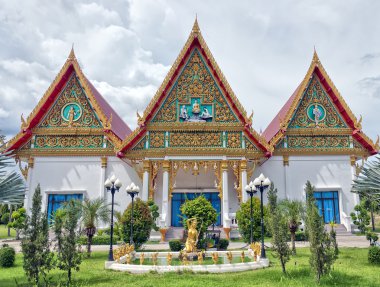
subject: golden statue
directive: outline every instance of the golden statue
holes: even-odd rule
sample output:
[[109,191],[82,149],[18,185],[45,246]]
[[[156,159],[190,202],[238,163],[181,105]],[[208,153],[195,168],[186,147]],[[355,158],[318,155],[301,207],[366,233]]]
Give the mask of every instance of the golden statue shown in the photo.
[[196,99],[193,105],[192,112],[194,114],[199,114],[200,112],[200,107],[197,100]]
[[255,242],[250,244],[250,249],[251,249],[253,253],[253,258],[255,262],[257,258],[257,256],[261,254],[261,246],[259,242]]
[[217,264],[218,262],[218,260],[219,256],[217,252],[213,252],[212,255],[212,259],[214,264]]
[[188,232],[188,236],[185,245],[185,249],[183,250],[187,253],[197,252],[196,251],[196,246],[198,239],[199,234],[196,228],[197,226],[197,219],[195,218],[190,218],[192,219],[187,219]]
[[143,265],[145,257],[145,254],[143,253],[141,253],[140,256],[139,260],[140,258],[140,265]]
[[245,261],[245,254],[243,250],[241,253],[240,259],[241,257],[241,262],[244,263]]
[[203,255],[204,251],[201,251],[197,253],[198,264],[201,265],[203,264]]
[[154,266],[157,265],[158,252],[154,253],[152,255],[152,262]]
[[226,253],[228,261],[229,261],[229,264],[233,263],[232,262],[233,256],[231,251],[230,251]]
[[127,264],[130,264],[131,263],[132,255],[129,253],[128,253],[124,256],[126,256],[126,260]]
[[186,251],[183,251],[183,249],[180,253],[180,258],[181,256],[183,265],[188,265],[188,259]]
[[172,253],[169,252],[167,255],[167,265],[170,266],[172,262]]

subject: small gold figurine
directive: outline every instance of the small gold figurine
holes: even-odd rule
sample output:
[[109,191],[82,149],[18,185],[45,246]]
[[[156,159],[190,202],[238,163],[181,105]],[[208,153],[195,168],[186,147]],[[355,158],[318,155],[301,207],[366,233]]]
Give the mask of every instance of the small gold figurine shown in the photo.
[[226,253],[228,261],[229,261],[229,264],[233,263],[232,262],[233,256],[231,251],[230,251]]
[[140,265],[143,265],[145,257],[145,254],[143,253],[141,253],[140,256],[139,260],[140,258]]
[[188,260],[187,253],[183,251],[184,252],[181,252],[182,257],[182,261],[183,265],[188,265]]
[[250,248],[253,252],[253,260],[255,261],[257,260],[257,256],[261,253],[261,246],[259,242],[253,242],[255,243],[251,243]]
[[126,260],[127,264],[130,264],[131,263],[132,255],[129,253],[128,253],[124,256],[126,256]]
[[167,265],[170,266],[172,262],[172,253],[169,252],[167,255]]
[[198,264],[201,265],[203,264],[203,255],[204,251],[201,251],[197,253]]
[[243,250],[241,253],[240,259],[241,257],[241,262],[244,263],[245,261],[245,254]]
[[212,259],[214,264],[217,264],[218,263],[218,259],[219,257],[217,252],[213,252],[212,255]]
[[157,262],[158,252],[154,253],[152,255],[152,261],[153,265],[157,265]]

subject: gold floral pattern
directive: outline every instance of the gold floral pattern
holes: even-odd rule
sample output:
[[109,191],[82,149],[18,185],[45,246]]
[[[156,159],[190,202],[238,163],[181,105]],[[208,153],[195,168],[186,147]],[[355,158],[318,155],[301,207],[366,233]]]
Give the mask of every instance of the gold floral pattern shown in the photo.
[[38,135],[35,139],[35,143],[34,148],[52,148],[57,149],[61,148],[65,149],[76,148],[103,148],[103,136],[46,136]]
[[241,133],[237,132],[228,132],[227,141],[227,147],[230,148],[241,148]]
[[222,134],[219,132],[178,132],[176,133],[171,133],[170,138],[170,146],[173,147],[222,147]]
[[216,83],[212,75],[205,64],[199,51],[195,48],[189,60],[171,91],[160,109],[153,120],[153,122],[174,122],[178,120],[178,106],[182,104],[190,104],[192,96],[193,97],[201,98],[201,102],[204,104],[213,104],[215,112],[214,119],[215,122],[238,122]]
[[288,148],[349,148],[350,144],[349,137],[347,136],[300,136],[296,137],[288,136]]
[[245,146],[247,150],[258,150],[256,146],[246,137],[245,138]]
[[309,86],[306,90],[294,116],[290,123],[288,127],[291,128],[305,128],[309,127],[314,128],[316,127],[316,122],[311,120],[308,116],[308,108],[312,105],[322,105],[326,112],[326,116],[322,120],[318,122],[318,127],[323,128],[346,128],[347,126],[324,90],[318,79],[316,75],[314,74],[310,82]]
[[150,147],[155,148],[161,148],[165,147],[164,136],[164,132],[151,132],[150,135]]
[[[98,128],[102,127],[99,121],[91,107],[88,99],[75,74],[73,74],[60,94],[57,99],[53,106],[49,112],[45,117],[39,127],[66,127],[70,126],[77,127],[91,127]],[[82,113],[81,117],[77,121],[70,123],[62,119],[62,110],[68,103],[75,103],[81,107]]]
[[145,149],[146,137],[145,135],[132,149],[133,150],[141,150]]

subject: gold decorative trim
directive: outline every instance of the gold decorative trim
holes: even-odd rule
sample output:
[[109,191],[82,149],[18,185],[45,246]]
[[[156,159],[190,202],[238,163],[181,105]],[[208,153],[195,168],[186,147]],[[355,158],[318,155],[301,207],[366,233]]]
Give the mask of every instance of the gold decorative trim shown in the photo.
[[28,168],[34,168],[34,157],[29,157],[28,162]]
[[102,156],[104,157],[101,157],[101,167],[103,168],[107,168],[107,164],[108,158],[106,156]]
[[175,122],[161,122],[159,123],[149,123],[146,128],[150,131],[172,131],[170,132],[177,131],[243,131],[244,129],[241,123],[231,123],[201,122],[193,122],[189,123]]
[[59,156],[115,156],[115,153],[113,149],[45,149],[41,150],[35,149],[31,149],[29,150],[25,150],[19,151],[15,154],[21,158],[22,157],[37,156],[46,156],[50,157]]
[[58,128],[33,128],[32,131],[33,135],[104,135],[104,130],[101,128],[91,128],[71,127],[66,127],[62,128],[56,127]]
[[319,155],[350,155],[363,156],[367,157],[368,155],[368,151],[364,149],[344,148],[328,148],[324,149],[308,148],[293,149],[287,148],[288,149],[282,148],[280,149],[276,149],[273,155],[277,156],[288,155],[310,155],[314,156]]
[[283,166],[289,166],[289,155],[283,155]]
[[288,136],[295,135],[352,135],[352,129],[348,128],[323,128],[319,127],[321,128],[304,128],[290,129],[286,131],[286,135]]

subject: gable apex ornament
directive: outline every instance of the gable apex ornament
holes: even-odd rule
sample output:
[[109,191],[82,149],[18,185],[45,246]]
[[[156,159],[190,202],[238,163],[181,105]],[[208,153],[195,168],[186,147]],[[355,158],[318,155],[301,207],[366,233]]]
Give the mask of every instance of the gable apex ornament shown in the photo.
[[201,33],[200,32],[200,30],[197,19],[197,14],[192,28],[192,32],[195,34]]

